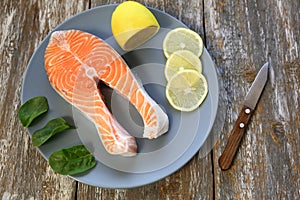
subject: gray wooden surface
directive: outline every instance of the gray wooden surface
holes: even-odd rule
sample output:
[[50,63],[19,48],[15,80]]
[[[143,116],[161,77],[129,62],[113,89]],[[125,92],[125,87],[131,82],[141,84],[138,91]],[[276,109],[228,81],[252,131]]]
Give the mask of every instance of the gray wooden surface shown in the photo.
[[[300,0],[276,0],[254,1],[208,0],[203,1],[193,0],[152,0],[138,1],[144,4],[164,11],[184,22],[187,26],[196,31],[203,37],[206,46],[216,65],[224,84],[226,107],[226,118],[220,139],[210,153],[202,159],[197,155],[177,172],[153,184],[133,189],[109,189],[94,187],[79,183],[69,178],[54,173],[40,154],[32,145],[26,129],[22,128],[17,119],[17,111],[20,105],[20,96],[23,74],[31,56],[44,37],[54,28],[69,17],[82,11],[97,6],[121,2],[106,0],[69,0],[1,0],[0,13],[0,166],[0,199],[152,199],[292,199],[299,199],[300,193],[300,77],[300,60],[299,56],[300,40]],[[225,146],[231,129],[242,105],[242,101],[256,74],[262,64],[267,61],[271,62],[270,77],[247,132],[242,142],[233,166],[229,171],[222,172],[218,166],[217,161]]]

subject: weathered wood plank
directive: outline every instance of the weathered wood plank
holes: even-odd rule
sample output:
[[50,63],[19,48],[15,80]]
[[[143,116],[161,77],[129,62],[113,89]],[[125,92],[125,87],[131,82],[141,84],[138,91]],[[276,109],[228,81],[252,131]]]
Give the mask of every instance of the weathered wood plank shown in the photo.
[[[220,199],[299,199],[299,179],[300,169],[299,156],[300,152],[299,141],[299,118],[299,97],[300,93],[299,86],[300,77],[299,44],[300,35],[299,14],[300,5],[298,1],[219,1],[211,0],[205,2],[205,28],[209,50],[215,59],[218,66],[224,73],[224,81],[229,100],[225,128],[226,132],[221,138],[214,151],[215,198]],[[242,101],[257,72],[265,61],[271,62],[270,78],[252,119],[236,158],[232,169],[222,172],[218,166],[217,161],[225,146],[230,132],[242,106]]]
[[[150,199],[148,200],[157,199],[213,199],[213,177],[211,163],[211,156],[209,155],[202,159],[201,159],[196,156],[184,167],[174,174],[169,176],[166,178],[154,183],[144,186],[132,189],[107,189],[89,186],[79,183],[78,188],[78,199]],[[149,1],[138,1],[145,5],[163,10],[181,20],[188,26],[201,34],[203,33],[203,27],[202,18],[203,14],[202,9],[202,2],[196,1],[177,1],[173,0],[165,1],[156,1],[153,0]],[[92,7],[113,3],[121,2],[123,1],[92,1]],[[183,13],[182,7],[185,8]]]
[[49,168],[47,163],[36,149],[32,145],[26,130],[20,126],[17,117],[17,110],[20,105],[20,94],[23,74],[31,56],[43,38],[55,27],[70,16],[87,8],[89,2],[83,1],[55,1],[17,0],[13,1],[9,0],[1,0],[0,27],[1,27],[0,36],[0,89],[1,93],[0,98],[0,111],[1,109],[0,121],[0,198],[5,200],[8,199],[74,199],[76,182],[67,177],[61,176],[56,174]]
[[[209,0],[201,2],[194,0],[188,1],[178,0],[142,0],[138,2],[163,10],[181,20],[204,37],[209,51],[215,61],[223,79],[228,102],[224,133],[214,149],[212,161],[210,154],[202,159],[197,156],[176,173],[153,184],[133,189],[107,189],[79,184],[67,177],[55,174],[31,143],[26,130],[19,125],[17,118],[17,110],[20,105],[21,80],[30,57],[41,41],[54,27],[71,16],[88,8],[90,2],[84,0],[70,1],[53,1],[25,0],[17,1],[3,0],[0,15],[0,111],[0,198],[5,199],[81,199],[214,199],[283,199],[297,199],[300,195],[300,165],[299,161],[300,125],[299,89],[300,81],[300,60],[299,56],[300,24],[299,1],[228,1]],[[242,101],[258,70],[265,61],[271,62],[270,79],[255,112],[231,170],[222,172],[218,166],[217,161],[225,146],[229,134],[242,105]],[[90,3],[92,7],[122,1],[94,0]]]

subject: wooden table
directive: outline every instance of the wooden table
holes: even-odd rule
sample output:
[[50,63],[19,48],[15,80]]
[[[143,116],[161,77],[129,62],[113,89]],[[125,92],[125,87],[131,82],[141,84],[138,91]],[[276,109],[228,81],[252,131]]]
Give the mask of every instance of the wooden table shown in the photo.
[[[86,185],[75,181],[70,178],[54,173],[31,142],[26,129],[19,124],[17,117],[17,111],[20,105],[20,96],[23,75],[31,56],[46,35],[60,23],[74,15],[90,8],[121,1],[99,0],[61,0],[2,0],[0,16],[0,94],[0,198],[5,199],[196,199],[300,199],[300,56],[300,4],[299,0],[275,0],[255,1],[209,0],[202,1],[194,0],[140,0],[144,4],[165,11],[180,20],[203,37],[205,45],[215,62],[224,86],[226,105],[226,118],[220,139],[208,155],[202,159],[197,154],[182,168],[175,173],[155,183],[134,189],[108,189]],[[270,77],[241,145],[232,168],[224,172],[220,170],[217,161],[225,146],[234,122],[241,108],[243,99],[261,65],[268,60],[271,64]]]

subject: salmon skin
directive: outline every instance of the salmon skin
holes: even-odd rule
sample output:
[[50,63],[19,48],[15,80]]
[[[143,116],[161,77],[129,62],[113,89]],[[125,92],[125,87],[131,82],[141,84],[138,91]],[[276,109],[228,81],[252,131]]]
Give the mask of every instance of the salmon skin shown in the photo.
[[84,113],[86,117],[92,121],[95,125],[103,145],[108,153],[126,156],[132,156],[137,154],[137,145],[134,137],[129,134],[117,121],[106,106],[101,95],[101,90],[97,87],[100,80],[129,100],[135,107],[142,117],[144,124],[144,128],[143,137],[151,139],[159,136],[167,132],[169,127],[169,123],[168,116],[164,112],[137,81],[126,63],[116,51],[101,39],[91,34],[77,30],[68,30],[64,31],[56,31],[52,33],[50,40],[45,52],[45,67],[50,83],[57,93],[63,97],[68,102]]

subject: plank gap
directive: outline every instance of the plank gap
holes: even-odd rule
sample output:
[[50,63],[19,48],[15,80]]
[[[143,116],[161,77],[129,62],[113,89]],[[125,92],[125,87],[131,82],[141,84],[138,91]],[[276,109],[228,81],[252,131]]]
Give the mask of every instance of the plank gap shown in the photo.
[[75,191],[74,200],[77,200],[78,198],[78,187],[79,183],[80,182],[76,181],[75,186]]
[[[212,177],[212,199],[215,199],[215,173],[214,158],[213,151],[211,151],[210,154],[211,159]],[[205,47],[207,47],[206,31],[205,20],[205,13],[204,15],[205,7],[205,0],[202,0],[202,11],[203,15],[202,15],[203,31],[203,42]]]
[[88,9],[91,9],[92,8],[92,4],[91,0],[89,0],[88,7]]
[[214,162],[214,158],[213,151],[211,151],[210,156],[211,156],[211,160],[212,174],[212,179],[213,177],[212,184],[212,196],[214,200],[215,198],[215,174],[214,169],[215,171]]
[[206,40],[206,33],[205,20],[205,16],[204,12],[205,6],[204,7],[205,0],[202,0],[202,14],[203,12],[202,16],[203,30],[203,42],[205,47],[207,47]]

